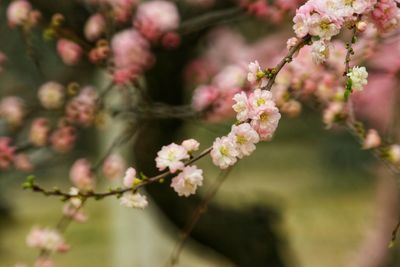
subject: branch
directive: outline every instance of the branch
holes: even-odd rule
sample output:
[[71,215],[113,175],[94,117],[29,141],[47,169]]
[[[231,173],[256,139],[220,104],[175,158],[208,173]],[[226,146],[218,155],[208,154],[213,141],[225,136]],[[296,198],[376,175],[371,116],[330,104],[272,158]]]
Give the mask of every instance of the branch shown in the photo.
[[275,67],[269,72],[268,76],[269,80],[267,84],[264,88],[261,89],[265,90],[271,90],[271,89],[275,82],[275,80],[278,74],[286,64],[291,62],[293,60],[294,54],[295,54],[302,49],[301,48],[310,43],[311,39],[311,35],[308,35],[303,38],[299,40],[297,44],[291,48],[286,56],[278,63],[276,67]]

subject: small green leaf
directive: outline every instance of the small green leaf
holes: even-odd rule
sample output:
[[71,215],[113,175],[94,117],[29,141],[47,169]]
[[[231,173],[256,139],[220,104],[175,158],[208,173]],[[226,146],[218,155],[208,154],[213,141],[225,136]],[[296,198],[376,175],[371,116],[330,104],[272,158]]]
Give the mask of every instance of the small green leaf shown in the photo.
[[148,176],[146,176],[143,172],[139,172],[141,173],[138,175],[140,175],[140,179],[145,180],[149,179]]

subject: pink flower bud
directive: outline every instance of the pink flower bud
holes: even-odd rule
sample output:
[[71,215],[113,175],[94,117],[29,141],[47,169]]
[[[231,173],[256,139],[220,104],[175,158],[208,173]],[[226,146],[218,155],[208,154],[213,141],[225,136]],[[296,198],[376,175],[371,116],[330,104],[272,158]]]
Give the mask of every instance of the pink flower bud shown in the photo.
[[131,167],[126,170],[125,178],[124,176],[123,181],[123,183],[125,187],[129,188],[133,186],[134,184],[136,174],[136,170],[133,168]]
[[189,139],[184,141],[183,141],[181,145],[186,149],[189,153],[197,151],[199,149],[200,143],[194,139]]
[[75,143],[76,139],[76,129],[70,126],[62,126],[59,128],[51,135],[50,140],[51,145],[54,150],[60,153],[66,153],[70,151],[73,147]]
[[378,132],[374,129],[370,129],[367,133],[367,134],[364,141],[363,148],[366,149],[370,149],[379,147],[381,143],[381,139]]
[[76,43],[66,39],[59,39],[57,43],[57,51],[65,65],[74,65],[78,63],[82,55],[83,51],[81,47],[77,44]]
[[356,25],[358,31],[363,32],[367,29],[368,24],[367,23],[363,21],[359,21]]
[[85,36],[89,41],[93,41],[99,38],[104,32],[106,26],[106,22],[104,18],[101,14],[97,13],[93,15],[87,20],[87,21],[85,25],[84,32]]

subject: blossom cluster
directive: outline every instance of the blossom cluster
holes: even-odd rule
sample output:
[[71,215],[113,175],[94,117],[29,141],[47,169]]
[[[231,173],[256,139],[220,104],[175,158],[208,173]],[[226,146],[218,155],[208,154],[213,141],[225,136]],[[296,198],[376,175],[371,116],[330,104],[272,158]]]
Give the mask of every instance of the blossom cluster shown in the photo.
[[49,228],[33,228],[27,237],[26,242],[29,247],[36,248],[44,250],[53,252],[54,251],[61,252],[65,252],[69,250],[69,245],[65,243],[65,241],[61,234],[57,231]]
[[161,150],[158,152],[155,160],[157,168],[162,171],[168,168],[171,174],[178,173],[176,176],[172,178],[171,187],[177,192],[179,196],[189,196],[196,193],[197,187],[202,186],[203,182],[203,171],[194,165],[187,165],[187,162],[199,148],[200,144],[194,139],[190,139],[183,141],[180,146],[174,143],[167,146],[163,146]]
[[8,7],[7,12],[8,24],[12,27],[20,26],[23,25],[31,27],[36,25],[39,21],[41,17],[41,13],[37,10],[33,8],[29,1],[25,0],[15,0],[17,1],[12,1]]
[[270,140],[272,137],[278,125],[281,115],[272,98],[272,94],[265,90],[257,89],[248,96],[243,92],[236,94],[233,99],[236,102],[233,107],[237,114],[238,125],[233,125],[230,133],[226,136],[216,139],[213,144],[213,148],[211,152],[211,156],[214,163],[222,169],[225,169],[235,164],[237,160],[250,155],[256,149],[255,145],[261,140]]
[[[95,88],[90,86],[78,88],[79,92],[74,96],[75,92],[69,93],[66,87],[55,81],[49,81],[38,87],[37,96],[41,107],[34,107],[42,111],[65,110],[56,122],[46,117],[38,117],[30,119],[27,115],[31,108],[21,98],[16,96],[7,96],[1,99],[0,104],[0,116],[7,124],[12,129],[18,129],[26,122],[30,125],[28,135],[29,144],[35,147],[41,147],[50,146],[55,152],[62,153],[69,152],[74,146],[76,139],[77,129],[90,126],[94,124],[97,113],[97,104],[98,96]],[[31,171],[33,167],[29,156],[23,153],[15,154],[16,149],[13,138],[5,137],[0,137],[2,145],[1,162],[0,169],[8,169],[12,162],[18,170],[25,171]]]
[[394,0],[356,0],[352,1],[338,0],[309,0],[297,10],[296,15],[293,20],[294,24],[293,28],[298,38],[303,38],[308,35],[315,39],[312,45],[312,55],[315,62],[320,63],[325,62],[329,55],[330,41],[332,37],[339,34],[340,30],[346,26],[351,27],[355,27],[358,31],[362,32],[366,30],[369,24],[374,25],[379,32],[383,33],[393,29],[399,25],[400,15],[400,11]]

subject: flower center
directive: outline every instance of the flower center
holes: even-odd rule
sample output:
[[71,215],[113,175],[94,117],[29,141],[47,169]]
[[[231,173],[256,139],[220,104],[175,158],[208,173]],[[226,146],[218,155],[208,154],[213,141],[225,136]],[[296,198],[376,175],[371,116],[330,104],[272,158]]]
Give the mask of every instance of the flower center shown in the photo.
[[329,30],[329,27],[330,23],[326,21],[322,21],[320,24],[320,27],[321,29],[327,31],[325,30]]
[[169,152],[167,157],[169,161],[174,161],[176,157],[175,158],[175,153],[172,151]]
[[236,142],[241,145],[245,144],[247,141],[246,137],[242,135],[238,135],[237,137],[236,135]]
[[264,112],[264,114],[263,112],[260,116],[260,120],[261,122],[265,122],[268,121],[269,117],[269,115],[268,114]]
[[260,106],[265,104],[266,102],[264,98],[258,98],[256,104],[257,102],[257,106]]
[[229,149],[224,146],[222,146],[221,145],[220,150],[221,155],[226,156],[230,155],[229,154]]
[[345,0],[345,5],[352,6],[354,1],[355,0]]

